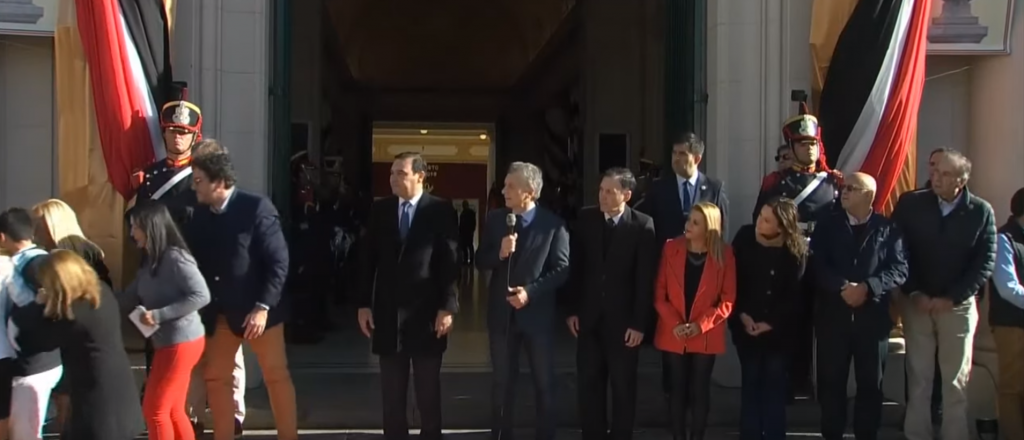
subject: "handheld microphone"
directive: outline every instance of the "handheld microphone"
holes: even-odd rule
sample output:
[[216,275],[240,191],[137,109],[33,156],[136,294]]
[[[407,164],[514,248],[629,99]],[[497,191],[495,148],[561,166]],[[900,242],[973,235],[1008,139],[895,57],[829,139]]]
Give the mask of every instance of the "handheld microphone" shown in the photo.
[[508,231],[507,235],[512,236],[515,232],[515,227],[517,223],[517,217],[514,213],[510,213],[506,215],[506,223]]
[[[513,213],[508,213],[506,216],[506,223],[508,230],[508,236],[512,236],[515,232],[515,227],[517,223],[517,216]],[[512,254],[514,254],[514,249],[509,255],[507,259],[507,270],[506,283],[508,288],[511,287],[509,278],[511,275],[511,270]]]

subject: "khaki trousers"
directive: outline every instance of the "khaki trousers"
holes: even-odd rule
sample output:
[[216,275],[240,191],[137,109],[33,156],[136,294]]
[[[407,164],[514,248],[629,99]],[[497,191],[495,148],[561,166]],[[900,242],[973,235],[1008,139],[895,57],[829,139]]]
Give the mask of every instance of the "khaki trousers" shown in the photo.
[[933,440],[935,436],[932,428],[931,405],[931,396],[935,371],[935,357],[937,345],[943,348],[937,352],[942,385],[942,409],[943,419],[941,430],[941,439],[969,439],[969,424],[967,412],[967,386],[971,371],[974,338],[979,316],[974,296],[951,311],[943,313],[923,313],[915,308],[910,298],[905,298],[902,316],[906,343],[906,358],[908,374],[908,398],[904,428],[904,434],[908,440]]
[[993,327],[993,334],[996,346],[998,358],[999,376],[997,388],[998,398],[998,412],[999,430],[1004,440],[1024,439],[1024,329],[1012,327]]
[[[235,358],[243,340],[232,332],[224,316],[218,316],[214,333],[207,340],[205,379],[207,384],[208,400],[213,420],[214,440],[234,440],[234,404],[232,399],[233,373],[235,362]],[[266,329],[260,337],[247,341],[256,357],[263,374],[264,380],[268,393],[279,440],[298,440],[296,396],[288,368],[285,348],[284,325],[280,324]]]
[[[204,375],[209,351],[208,345],[199,363],[194,367],[190,383],[186,410],[190,417],[200,420],[204,419],[207,407],[208,409],[206,384]],[[240,423],[245,421],[245,404],[246,374],[243,352],[240,346],[235,355],[232,379],[233,400],[235,408],[235,417]]]

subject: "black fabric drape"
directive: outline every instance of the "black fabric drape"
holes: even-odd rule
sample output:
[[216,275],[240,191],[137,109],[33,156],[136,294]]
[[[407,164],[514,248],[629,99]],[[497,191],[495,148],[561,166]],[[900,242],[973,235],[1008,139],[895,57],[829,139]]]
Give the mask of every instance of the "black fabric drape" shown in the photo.
[[172,74],[170,54],[170,37],[168,27],[167,13],[162,0],[119,0],[127,28],[135,45],[144,73],[146,82],[158,108],[168,100],[169,88],[173,78]]
[[846,143],[866,104],[878,78],[896,28],[898,16],[903,6],[903,0],[859,0],[838,39],[828,70],[819,105],[818,116],[829,166],[834,168]]

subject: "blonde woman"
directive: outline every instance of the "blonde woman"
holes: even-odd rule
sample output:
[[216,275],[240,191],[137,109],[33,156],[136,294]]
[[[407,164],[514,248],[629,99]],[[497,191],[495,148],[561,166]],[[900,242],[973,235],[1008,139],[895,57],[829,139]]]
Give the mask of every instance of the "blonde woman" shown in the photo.
[[[112,287],[109,271],[104,261],[104,253],[100,247],[85,237],[77,218],[75,211],[64,201],[57,199],[49,199],[34,206],[31,211],[36,224],[35,235],[37,243],[48,250],[60,249],[71,250],[87,261],[97,274],[100,280]],[[54,404],[56,411],[56,427],[58,431],[64,427],[70,418],[70,400],[68,395],[67,382],[62,379],[53,391]]]
[[101,282],[89,264],[74,252],[66,250],[57,250],[42,259],[31,283],[38,287],[36,301],[27,307],[35,307],[35,313],[22,313],[12,318],[22,334],[33,335],[26,340],[19,339],[18,343],[24,350],[28,344],[54,344],[59,347],[70,382],[72,411],[75,415],[64,432],[76,440],[131,440],[143,430],[141,410],[129,361],[122,341],[120,308],[110,288]]
[[[703,440],[710,406],[710,382],[716,356],[725,352],[726,342],[726,320],[731,313],[736,295],[735,263],[732,251],[722,238],[722,212],[713,204],[701,201],[692,208],[683,236],[670,240],[665,244],[655,287],[654,302],[659,317],[654,338],[654,346],[665,353],[669,367],[671,428],[675,439]],[[691,424],[687,428],[688,415]]]
[[112,287],[108,269],[104,262],[104,253],[100,247],[85,237],[77,218],[75,211],[64,201],[57,199],[50,199],[36,205],[32,209],[32,213],[37,223],[35,236],[38,244],[50,250],[57,249],[71,250],[87,261],[94,268],[101,281]]

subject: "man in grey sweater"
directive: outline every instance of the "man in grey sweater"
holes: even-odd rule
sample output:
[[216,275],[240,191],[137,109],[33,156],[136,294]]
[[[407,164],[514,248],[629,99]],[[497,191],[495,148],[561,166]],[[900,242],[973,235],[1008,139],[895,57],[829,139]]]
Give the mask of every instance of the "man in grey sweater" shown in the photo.
[[[934,440],[930,406],[934,373],[941,374],[943,399],[941,439],[966,439],[970,436],[967,412],[967,382],[970,374],[974,335],[978,320],[976,296],[992,273],[995,259],[996,237],[994,214],[990,204],[966,190],[971,170],[971,162],[959,152],[949,150],[939,159],[931,173],[931,187],[902,195],[891,217],[903,233],[908,256],[909,270],[907,281],[902,287],[904,331],[907,346],[906,355],[908,370],[908,398],[904,432],[909,440]],[[942,348],[938,353],[939,372],[935,370],[935,352],[940,344]]]

